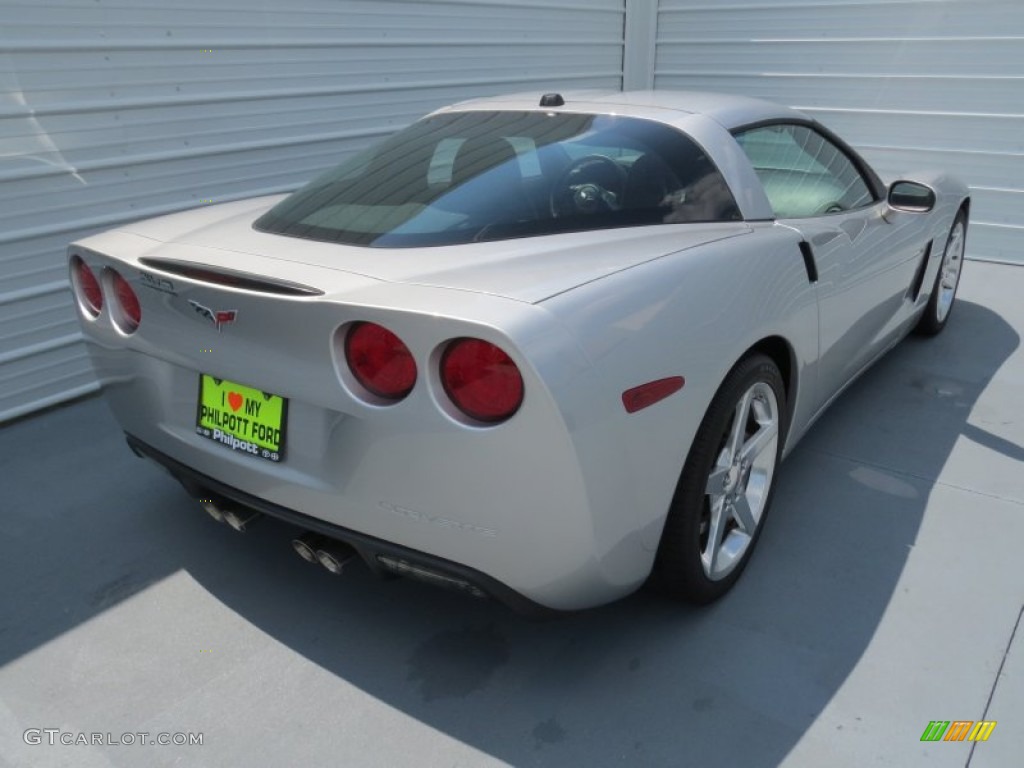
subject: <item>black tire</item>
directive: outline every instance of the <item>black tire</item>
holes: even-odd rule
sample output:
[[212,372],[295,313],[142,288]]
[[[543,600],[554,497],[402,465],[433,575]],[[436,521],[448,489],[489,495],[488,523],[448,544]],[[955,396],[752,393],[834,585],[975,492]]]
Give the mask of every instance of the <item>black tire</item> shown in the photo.
[[[956,216],[945,244],[942,257],[925,310],[914,329],[915,334],[927,336],[935,336],[945,328],[955,304],[955,298],[961,276],[968,222],[966,213],[962,208]],[[947,261],[957,261],[955,276],[952,280],[951,294],[948,298],[948,306],[944,305],[943,281],[947,270]],[[959,236],[956,235],[960,227]]]
[[[777,365],[765,354],[753,354],[741,360],[729,373],[710,404],[688,454],[667,516],[652,575],[655,587],[675,598],[696,604],[707,604],[720,598],[735,584],[749,560],[759,538],[772,497],[788,421],[784,383]],[[756,417],[759,404],[769,408],[771,399],[765,386],[774,394],[777,438],[773,456],[762,456],[757,478],[770,467],[766,487],[762,489],[753,535],[725,510],[733,509],[726,503],[719,515],[729,519],[722,540],[728,542],[730,536],[745,545],[725,574],[709,574],[708,567],[714,568],[717,555],[708,556],[707,547],[713,519],[712,505],[730,498],[726,483],[735,482],[739,495],[746,499],[749,483],[728,457],[730,439],[735,416],[745,395],[752,392],[753,399],[744,420],[742,444],[746,444],[748,432],[752,437],[768,431]],[[716,473],[715,482],[723,471],[722,461],[733,467],[723,480],[722,492],[713,496],[708,491],[713,469]],[[748,425],[757,426],[752,433]],[[751,480],[756,474],[749,469]]]

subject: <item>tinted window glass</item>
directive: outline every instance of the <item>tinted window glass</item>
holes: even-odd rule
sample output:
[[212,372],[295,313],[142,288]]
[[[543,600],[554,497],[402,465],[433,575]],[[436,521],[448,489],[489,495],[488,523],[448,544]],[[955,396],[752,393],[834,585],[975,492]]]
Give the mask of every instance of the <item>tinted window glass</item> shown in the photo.
[[869,186],[849,157],[825,137],[807,126],[784,124],[761,127],[740,133],[735,138],[750,159],[776,215],[781,218],[809,217],[855,209],[872,203],[874,199]]
[[741,216],[725,182],[704,152],[684,134],[660,123],[623,117],[526,112],[464,112],[427,117],[308,184],[275,206],[254,224],[258,230],[331,242],[383,247],[439,245],[593,229],[682,222],[737,220]]

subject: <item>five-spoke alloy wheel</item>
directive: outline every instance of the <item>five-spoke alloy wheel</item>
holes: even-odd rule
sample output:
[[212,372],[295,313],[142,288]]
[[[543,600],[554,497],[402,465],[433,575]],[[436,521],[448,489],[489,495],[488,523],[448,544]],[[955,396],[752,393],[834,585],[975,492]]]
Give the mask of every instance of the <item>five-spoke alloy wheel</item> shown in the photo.
[[701,519],[701,560],[705,575],[712,580],[718,580],[728,575],[742,559],[750,545],[764,511],[772,482],[778,453],[779,409],[777,395],[765,381],[756,381],[741,397],[735,408],[726,440],[708,477],[706,488],[707,503]]
[[915,328],[916,333],[930,336],[938,334],[945,326],[952,309],[960,279],[965,251],[967,224],[967,215],[962,209],[956,216],[946,243],[930,297],[923,315]]
[[654,572],[654,581],[675,596],[697,603],[708,603],[724,595],[738,578],[757,541],[771,498],[787,424],[785,388],[777,365],[765,355],[753,354],[740,361],[729,373],[709,407],[696,436],[681,475],[663,533]]

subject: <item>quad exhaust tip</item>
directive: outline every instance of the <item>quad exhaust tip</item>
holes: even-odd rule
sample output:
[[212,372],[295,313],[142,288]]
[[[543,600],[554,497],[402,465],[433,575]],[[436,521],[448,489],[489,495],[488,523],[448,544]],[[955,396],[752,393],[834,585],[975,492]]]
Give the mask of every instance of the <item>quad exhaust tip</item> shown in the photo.
[[200,503],[204,510],[217,522],[226,523],[233,529],[239,532],[243,532],[251,525],[264,516],[261,512],[240,508],[228,507],[211,498],[202,498]]
[[239,509],[230,509],[222,512],[224,521],[235,530],[239,532],[244,532],[251,525],[263,517],[262,513],[255,511]]
[[[341,575],[348,563],[358,556],[356,551],[351,545],[308,531],[292,540],[292,549],[305,561],[319,564],[332,574]],[[263,513],[245,508],[225,505],[215,498],[199,498],[202,507],[216,522],[225,523],[238,532],[243,532],[251,525],[263,517]]]
[[304,560],[311,563],[315,563],[319,562],[317,554],[318,549],[326,542],[326,537],[311,532],[307,532],[292,540],[292,546],[295,552]]
[[213,499],[200,499],[200,503],[204,510],[217,522],[224,522],[224,517],[222,511]]
[[356,557],[356,552],[351,546],[329,539],[316,550],[316,557],[319,563],[332,574],[341,575],[347,564]]
[[318,563],[333,574],[340,575],[344,570],[347,564],[356,557],[357,553],[351,546],[322,535],[310,532],[306,532],[292,540],[292,546],[295,552],[304,560],[311,563]]

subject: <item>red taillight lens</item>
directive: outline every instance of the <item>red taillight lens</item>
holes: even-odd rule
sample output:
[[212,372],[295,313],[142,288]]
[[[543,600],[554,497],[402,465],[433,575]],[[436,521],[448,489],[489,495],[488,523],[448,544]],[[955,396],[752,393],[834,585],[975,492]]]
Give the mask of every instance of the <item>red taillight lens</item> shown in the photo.
[[93,272],[77,254],[71,260],[73,279],[72,284],[84,309],[94,317],[99,315],[103,304],[103,294],[98,280]]
[[350,369],[357,380],[365,389],[374,395],[391,400],[398,400],[405,397],[412,389],[417,375],[415,362],[408,348],[395,334],[383,327],[374,323],[360,322],[350,327],[345,340],[345,356]]
[[522,376],[512,359],[499,347],[480,339],[462,338],[452,342],[443,355],[441,361],[441,380],[446,393],[453,403],[468,416],[479,421],[493,423],[508,420],[518,409],[523,400],[524,390]]
[[127,281],[115,270],[111,270],[112,282],[115,296],[121,311],[122,316],[119,320],[118,324],[125,333],[132,333],[138,328],[141,321],[141,309],[137,295]]

